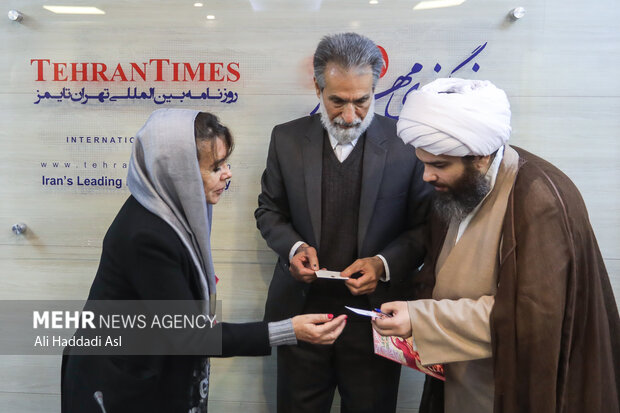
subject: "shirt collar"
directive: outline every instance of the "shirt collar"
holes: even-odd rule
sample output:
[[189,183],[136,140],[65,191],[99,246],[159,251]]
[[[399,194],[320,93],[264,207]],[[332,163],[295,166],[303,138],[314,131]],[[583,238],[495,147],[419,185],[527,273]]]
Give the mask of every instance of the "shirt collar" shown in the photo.
[[505,146],[501,146],[498,150],[493,161],[492,162],[487,171],[484,178],[490,185],[489,191],[476,207],[460,222],[456,238],[456,242],[458,242],[473,218],[477,213],[484,201],[489,195],[493,189],[495,184],[501,163],[503,158]]
[[492,191],[494,187],[501,164],[503,157],[505,145],[498,149],[496,154],[484,177],[485,180],[490,183],[489,190],[485,196],[480,202],[477,206],[469,215],[474,216],[484,201],[489,195]]
[[503,157],[505,146],[503,146],[498,149],[494,159],[491,164],[485,176],[485,180],[490,181],[490,187],[489,194],[493,190],[497,177],[499,170]]
[[[335,149],[339,142],[328,132],[328,135],[329,139],[332,149],[336,150]],[[361,136],[350,142],[350,143],[354,148]]]

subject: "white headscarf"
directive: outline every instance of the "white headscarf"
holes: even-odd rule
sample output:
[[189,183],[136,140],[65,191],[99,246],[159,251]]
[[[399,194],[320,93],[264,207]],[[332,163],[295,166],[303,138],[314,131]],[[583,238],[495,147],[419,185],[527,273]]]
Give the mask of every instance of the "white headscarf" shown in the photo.
[[210,236],[212,217],[212,206],[207,204],[198,161],[194,132],[194,120],[199,111],[182,109],[161,109],[153,112],[144,125],[137,133],[133,144],[127,179],[129,190],[136,200],[149,211],[161,218],[173,228],[187,249],[198,271],[203,295],[208,311],[210,295],[215,294],[215,275],[211,253]]
[[424,150],[434,155],[466,156],[471,155],[485,156],[493,153],[509,139],[511,131],[510,122],[511,115],[510,106],[505,92],[487,81],[452,78],[441,78],[430,83],[409,95],[402,109],[397,126],[397,134],[405,143]]

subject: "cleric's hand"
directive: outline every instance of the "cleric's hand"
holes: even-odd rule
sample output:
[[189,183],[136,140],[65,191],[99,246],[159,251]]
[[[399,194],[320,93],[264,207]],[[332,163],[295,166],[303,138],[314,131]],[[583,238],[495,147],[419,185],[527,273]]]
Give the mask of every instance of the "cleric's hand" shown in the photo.
[[310,283],[317,279],[315,272],[319,267],[317,254],[315,249],[307,244],[303,243],[297,250],[290,262],[289,270],[291,274],[296,280],[307,283]]
[[347,315],[341,315],[335,318],[330,314],[305,314],[296,316],[292,318],[293,326],[297,340],[304,341],[315,344],[332,344],[338,337],[346,325]]
[[361,278],[345,280],[345,284],[353,295],[359,295],[368,294],[374,292],[378,282],[385,272],[383,261],[378,257],[371,257],[358,259],[341,272],[341,276],[349,278],[356,273],[361,273]]
[[407,302],[402,301],[384,303],[381,307],[381,311],[386,314],[391,314],[391,317],[376,318],[372,320],[373,328],[380,334],[384,336],[398,336],[404,338],[412,337],[412,331],[411,322],[409,314]]

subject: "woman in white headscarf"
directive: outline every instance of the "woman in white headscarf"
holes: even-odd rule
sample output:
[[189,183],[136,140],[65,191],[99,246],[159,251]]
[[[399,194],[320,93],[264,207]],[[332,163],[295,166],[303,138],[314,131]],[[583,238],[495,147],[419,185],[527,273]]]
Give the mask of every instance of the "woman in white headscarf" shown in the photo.
[[[228,129],[212,114],[183,109],[162,109],[154,112],[136,135],[129,167],[128,184],[131,195],[121,209],[105,236],[100,264],[88,300],[202,300],[205,314],[214,315],[216,280],[211,254],[210,235],[212,219],[212,205],[218,202],[232,173],[226,163],[233,147],[233,139]],[[201,356],[98,356],[64,355],[62,374],[62,412],[101,412],[105,408],[109,413],[132,412],[206,412],[209,380],[209,353]],[[256,356],[269,354],[271,346],[296,344],[297,339],[319,344],[332,344],[346,324],[346,316],[336,317],[326,314],[298,315],[291,319],[273,323],[258,322],[238,324],[222,323],[222,356]],[[103,402],[92,395],[96,392],[104,397]]]

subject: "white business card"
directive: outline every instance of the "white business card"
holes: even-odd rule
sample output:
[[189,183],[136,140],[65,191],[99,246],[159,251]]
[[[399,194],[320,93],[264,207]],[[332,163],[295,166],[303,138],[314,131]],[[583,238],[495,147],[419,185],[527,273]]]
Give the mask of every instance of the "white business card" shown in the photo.
[[346,306],[344,307],[357,314],[364,316],[370,317],[374,319],[375,318],[380,318],[379,314],[373,311],[365,310],[357,308]]
[[336,271],[320,270],[315,271],[315,273],[318,278],[330,279],[343,280],[347,280],[350,278],[340,276],[340,272]]

